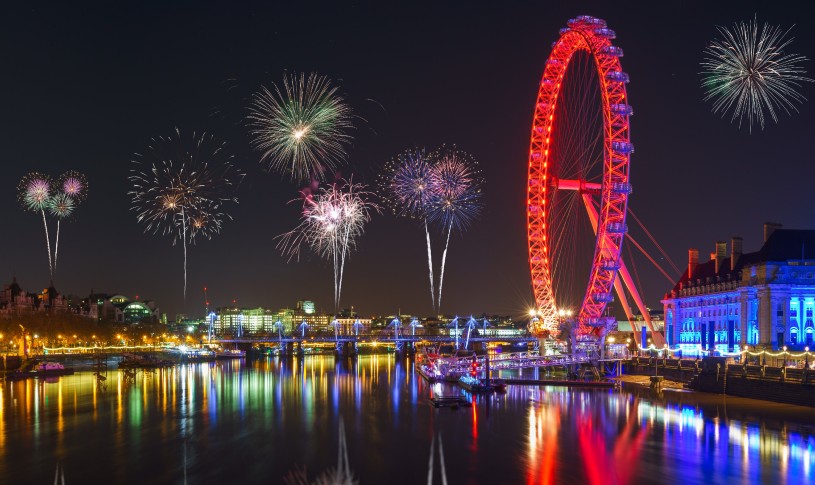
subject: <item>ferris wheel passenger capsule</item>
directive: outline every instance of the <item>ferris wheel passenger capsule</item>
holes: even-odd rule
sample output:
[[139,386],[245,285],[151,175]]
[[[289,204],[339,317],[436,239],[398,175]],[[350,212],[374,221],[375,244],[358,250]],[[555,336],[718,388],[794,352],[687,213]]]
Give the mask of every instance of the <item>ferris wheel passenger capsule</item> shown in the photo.
[[593,293],[592,295],[592,299],[596,302],[603,302],[607,303],[613,301],[613,295],[610,294],[605,292],[601,293],[597,292],[599,293]]
[[616,222],[607,224],[607,233],[622,234],[627,233],[627,225],[623,223]]
[[606,28],[599,28],[594,30],[594,31],[597,36],[606,38],[611,40],[616,38],[616,34],[613,30]]
[[629,81],[629,75],[622,71],[610,71],[606,74],[606,78],[611,81],[626,83],[630,82]]
[[612,141],[612,150],[618,153],[623,154],[629,154],[634,152],[634,146],[630,142],[618,141]]
[[623,49],[620,47],[612,45],[602,47],[601,53],[609,55],[616,57],[623,57]]
[[628,194],[632,193],[633,189],[630,183],[615,182],[610,185],[612,193],[624,194]]
[[629,116],[633,115],[633,109],[631,105],[625,104],[610,104],[610,110],[614,115],[621,116]]

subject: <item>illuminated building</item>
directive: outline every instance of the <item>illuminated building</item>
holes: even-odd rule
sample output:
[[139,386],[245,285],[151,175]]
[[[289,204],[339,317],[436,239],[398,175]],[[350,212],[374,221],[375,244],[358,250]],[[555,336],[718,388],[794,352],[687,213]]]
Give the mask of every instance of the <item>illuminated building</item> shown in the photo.
[[698,249],[689,250],[688,269],[662,301],[665,312],[666,339],[671,348],[679,347],[686,353],[697,353],[701,350],[709,351],[732,352],[747,345],[776,349],[787,347],[791,350],[802,350],[813,345],[815,301],[815,230],[785,230],[778,223],[764,225],[764,243],[760,250],[752,253],[742,253],[742,238],[733,237],[728,258],[726,242],[717,242],[709,262],[698,263]]
[[242,335],[264,333],[270,334],[276,331],[275,323],[278,319],[278,313],[272,310],[261,308],[234,308],[219,308],[215,313],[215,318],[213,324],[213,332],[217,335],[225,334],[236,335]]
[[316,306],[314,302],[309,300],[301,300],[296,303],[296,309],[306,314],[316,314]]
[[[298,301],[296,309],[287,308],[276,310],[261,307],[255,308],[244,308],[232,307],[218,308],[213,314],[212,326],[214,335],[273,335],[281,332],[287,335],[302,331],[299,327],[302,323],[306,322],[306,333],[334,333],[334,328],[331,324],[334,319],[333,315],[317,312],[314,303],[310,301]],[[345,335],[355,334],[354,324],[358,318],[354,317],[338,317],[338,333]],[[359,319],[362,327],[357,329],[358,334],[369,331],[371,326],[371,319]],[[276,322],[280,322],[279,328]]]
[[56,290],[52,284],[40,293],[29,293],[24,291],[18,284],[15,276],[10,284],[6,285],[0,293],[0,315],[9,316],[27,312],[55,312],[70,311],[69,301]]
[[91,294],[88,298],[84,299],[81,307],[83,316],[100,321],[107,321],[119,323],[137,324],[144,322],[155,323],[160,321],[161,314],[155,302],[151,300],[141,300],[137,297],[133,301],[120,293],[112,296],[105,294]]

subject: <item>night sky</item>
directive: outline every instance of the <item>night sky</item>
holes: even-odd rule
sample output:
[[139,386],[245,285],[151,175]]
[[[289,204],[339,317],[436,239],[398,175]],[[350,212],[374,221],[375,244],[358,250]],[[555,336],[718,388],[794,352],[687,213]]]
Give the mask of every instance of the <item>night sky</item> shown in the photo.
[[[241,124],[247,96],[261,85],[280,81],[285,71],[316,71],[336,80],[359,117],[346,173],[371,184],[384,162],[407,147],[456,144],[477,158],[486,178],[484,215],[466,234],[450,241],[442,312],[522,314],[531,304],[525,229],[525,189],[530,126],[538,85],[552,41],[569,18],[585,13],[606,19],[624,50],[623,69],[630,74],[629,97],[634,109],[631,207],[677,263],[686,268],[687,247],[698,247],[705,256],[716,241],[742,235],[747,253],[761,247],[763,221],[777,221],[790,228],[812,228],[815,214],[813,142],[815,84],[804,85],[801,112],[752,133],[714,115],[702,100],[699,71],[703,48],[716,34],[715,27],[753,18],[789,26],[797,22],[791,51],[815,58],[815,28],[794,2],[574,2],[439,2],[423,4],[304,2],[206,5],[198,1],[162,6],[121,8],[115,1],[96,7],[46,6],[0,7],[0,162],[0,283],[9,283],[14,273],[25,290],[40,290],[50,283],[41,218],[22,210],[16,198],[16,183],[30,170],[58,175],[69,168],[88,174],[90,197],[62,229],[56,287],[62,293],[86,296],[91,290],[154,299],[172,317],[176,312],[203,313],[202,287],[208,286],[213,307],[236,300],[240,306],[292,307],[297,299],[311,299],[328,312],[333,308],[331,265],[312,256],[287,265],[272,239],[298,223],[297,185],[262,171]],[[144,233],[131,211],[127,178],[134,152],[142,151],[152,136],[169,135],[176,126],[185,131],[208,131],[228,143],[247,175],[238,193],[240,201],[221,235],[192,247],[189,254],[189,293],[182,298],[182,251],[167,238]],[[366,314],[404,312],[431,314],[422,229],[415,221],[376,216],[347,264],[342,303]],[[637,264],[648,304],[655,307],[672,284],[640,260]],[[812,77],[815,62],[805,64]]]

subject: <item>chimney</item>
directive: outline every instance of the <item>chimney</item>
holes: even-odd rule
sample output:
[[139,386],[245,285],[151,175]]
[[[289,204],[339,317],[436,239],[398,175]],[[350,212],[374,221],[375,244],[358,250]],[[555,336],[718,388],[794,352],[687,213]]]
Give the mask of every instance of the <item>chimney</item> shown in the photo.
[[763,224],[764,236],[765,244],[772,234],[776,229],[780,229],[783,225],[779,223],[767,222]]
[[696,268],[698,264],[699,254],[698,249],[688,249],[688,279],[691,279]]
[[731,271],[735,271],[736,263],[737,265],[738,260],[743,253],[743,239],[738,236],[734,236],[731,240],[731,257],[730,261]]
[[715,273],[718,274],[722,263],[726,256],[726,241],[717,241],[715,244],[715,253],[713,253],[713,258],[715,262]]

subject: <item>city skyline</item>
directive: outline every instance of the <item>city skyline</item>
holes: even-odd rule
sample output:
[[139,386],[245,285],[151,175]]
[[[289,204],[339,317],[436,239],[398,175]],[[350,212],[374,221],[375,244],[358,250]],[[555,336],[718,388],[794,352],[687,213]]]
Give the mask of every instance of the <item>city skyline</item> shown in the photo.
[[[245,127],[236,124],[245,113],[247,96],[260,86],[280,81],[285,72],[317,72],[337,80],[358,117],[349,163],[341,172],[373,185],[384,163],[405,149],[453,143],[472,154],[486,176],[484,212],[479,223],[451,243],[442,313],[521,314],[532,305],[525,227],[526,158],[535,95],[546,57],[564,19],[584,12],[604,18],[618,31],[633,109],[632,207],[681,269],[690,246],[707,255],[716,241],[742,235],[746,252],[761,247],[763,221],[781,222],[785,228],[812,228],[813,209],[804,196],[815,169],[806,159],[807,128],[815,125],[811,101],[799,106],[800,112],[751,133],[710,112],[700,87],[699,64],[705,44],[716,35],[715,27],[753,18],[790,27],[790,19],[758,3],[704,8],[649,6],[623,10],[603,4],[568,7],[520,5],[515,10],[475,5],[464,12],[453,6],[435,6],[431,25],[422,22],[422,8],[405,8],[396,15],[381,7],[330,8],[319,12],[296,6],[234,9],[186,5],[128,10],[80,12],[53,7],[15,11],[16,23],[3,33],[2,51],[17,74],[0,80],[5,93],[14,93],[4,111],[0,207],[9,232],[0,242],[0,279],[5,285],[15,274],[27,289],[49,286],[40,220],[20,210],[14,187],[28,171],[58,174],[74,168],[87,174],[91,192],[72,220],[62,226],[61,266],[53,285],[62,293],[84,296],[91,290],[150,296],[167,314],[192,313],[204,306],[203,286],[208,287],[211,306],[283,307],[302,298],[331,302],[331,265],[312,256],[290,263],[276,250],[274,237],[294,227],[299,216],[298,185],[262,171],[258,155],[250,150]],[[144,233],[129,206],[127,177],[134,157],[155,136],[168,136],[174,128],[208,132],[228,143],[247,176],[237,193],[240,202],[220,236],[189,248],[189,290],[185,301],[182,295],[181,247]],[[347,263],[341,307],[355,306],[371,314],[432,313],[426,282],[423,233],[417,221],[375,215]],[[654,309],[673,284],[639,261],[646,302]],[[815,55],[815,36],[801,24],[793,30],[793,50],[811,58]],[[763,177],[769,166],[786,176]],[[814,87],[805,83],[801,91],[811,99]],[[408,35],[417,24],[423,36]]]

